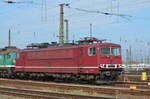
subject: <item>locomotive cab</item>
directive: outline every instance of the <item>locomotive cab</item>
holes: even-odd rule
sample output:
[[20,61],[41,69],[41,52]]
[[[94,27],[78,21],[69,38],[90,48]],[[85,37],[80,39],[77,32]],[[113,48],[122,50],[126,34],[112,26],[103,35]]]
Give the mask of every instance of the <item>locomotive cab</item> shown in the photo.
[[[100,75],[100,79],[107,80],[116,80],[117,77],[121,74],[122,70],[122,65],[121,50],[121,46],[117,44],[111,43],[103,43],[104,40],[99,40],[95,38],[85,38],[85,40],[80,40],[80,46],[83,47],[84,52],[83,50],[82,54],[84,55],[80,56],[80,62],[81,66],[84,66],[84,69],[80,69],[82,73],[92,73]],[[85,45],[82,45],[83,44]]]
[[100,51],[99,49],[100,54],[99,58],[100,70],[101,76],[102,78],[116,80],[119,75],[120,75],[122,71],[122,67],[121,63],[122,65],[121,53],[121,49],[120,45],[108,43],[104,43],[103,45],[100,45]]
[[120,46],[116,44],[107,43],[104,45],[100,45],[100,53],[99,51],[100,55],[100,59],[99,57],[100,61],[100,63],[99,63],[101,68],[106,69],[113,69],[120,68],[122,63],[121,58],[121,50]]

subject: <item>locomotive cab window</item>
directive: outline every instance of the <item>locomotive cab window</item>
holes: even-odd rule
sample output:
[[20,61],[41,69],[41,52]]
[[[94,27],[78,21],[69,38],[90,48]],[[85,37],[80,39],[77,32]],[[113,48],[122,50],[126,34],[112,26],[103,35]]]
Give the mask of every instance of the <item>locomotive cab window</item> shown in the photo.
[[11,58],[11,55],[9,54],[6,55],[7,58]]
[[110,47],[101,47],[101,53],[104,55],[110,55]]
[[119,56],[121,54],[120,49],[121,48],[115,47],[111,47],[111,54],[115,56]]
[[96,54],[96,47],[89,47],[88,50],[88,55],[91,56],[97,55]]
[[105,55],[109,55],[118,56],[121,54],[120,49],[119,47],[101,47],[101,54]]

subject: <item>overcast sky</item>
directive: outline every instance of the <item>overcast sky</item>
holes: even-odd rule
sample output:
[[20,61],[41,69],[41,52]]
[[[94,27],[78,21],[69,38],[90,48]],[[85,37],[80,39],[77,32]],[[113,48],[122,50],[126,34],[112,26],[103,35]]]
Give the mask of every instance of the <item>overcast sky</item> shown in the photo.
[[[129,46],[132,46],[134,50],[140,51],[145,47],[143,51],[149,51],[150,47],[149,48],[150,37],[150,0],[12,0],[15,2],[23,2],[25,3],[11,4],[7,4],[3,2],[5,0],[0,0],[0,47],[7,46],[8,36],[8,30],[11,29],[12,33],[12,44],[20,48],[24,48],[27,44],[31,43],[46,42],[58,41],[59,17],[59,3],[69,3],[71,8],[65,7],[64,12],[65,10],[65,18],[69,20],[69,34],[70,40],[77,40],[89,35],[89,24],[92,23],[93,27],[93,36],[102,39],[106,39],[111,42],[120,43],[123,47],[123,49],[129,48]],[[90,11],[97,11],[113,13],[118,14],[123,14],[127,16],[121,17],[113,16],[108,16],[98,13],[82,12],[73,8],[77,8],[84,9]],[[148,47],[145,46],[149,45]]]

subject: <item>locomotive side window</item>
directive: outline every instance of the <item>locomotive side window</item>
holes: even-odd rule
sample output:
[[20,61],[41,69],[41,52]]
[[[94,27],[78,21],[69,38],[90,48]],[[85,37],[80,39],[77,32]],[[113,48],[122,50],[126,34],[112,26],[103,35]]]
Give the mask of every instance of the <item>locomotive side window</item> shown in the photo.
[[117,56],[121,55],[120,54],[120,48],[115,47],[111,47],[111,51],[112,55]]
[[110,47],[101,47],[101,53],[104,55],[110,55]]
[[11,55],[7,54],[6,58],[7,56],[7,58],[11,58]]
[[94,47],[89,47],[88,50],[88,54],[89,56],[93,56],[96,55],[96,48]]
[[101,47],[101,54],[106,55],[110,55],[119,56],[120,54],[120,48],[116,47]]
[[81,47],[80,49],[80,56],[84,55],[83,54],[83,51]]

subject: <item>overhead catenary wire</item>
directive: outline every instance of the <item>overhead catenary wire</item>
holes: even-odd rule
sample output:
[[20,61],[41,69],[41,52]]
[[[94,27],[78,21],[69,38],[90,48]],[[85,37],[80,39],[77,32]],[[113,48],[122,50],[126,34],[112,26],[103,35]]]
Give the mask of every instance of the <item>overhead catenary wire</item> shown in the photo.
[[[150,0],[144,0],[146,1],[142,0],[143,1],[131,0],[133,1],[126,3],[125,0],[123,4],[122,1],[117,0],[111,0],[111,2],[109,3],[118,2],[119,1],[119,6],[120,4],[119,10],[121,6],[121,9],[123,7],[134,6],[135,5],[136,6],[142,4],[144,4],[150,2]],[[103,9],[100,9],[103,11],[109,9],[111,10],[119,8],[118,7],[118,5],[115,5],[115,6],[112,4],[109,4],[111,5]],[[104,5],[108,4],[108,1],[104,3],[105,2],[101,2],[101,3],[99,1],[96,3],[94,4],[103,4]],[[76,2],[71,3],[73,2],[70,3],[71,5],[75,3],[80,3],[78,2],[74,1]],[[82,1],[83,1],[84,0],[82,0]],[[91,3],[90,2],[90,4],[91,4]],[[110,10],[110,12],[111,12],[111,11]]]
[[[51,7],[53,6],[49,6],[45,9],[47,10],[48,9],[52,9],[57,7],[59,6],[55,6]],[[130,20],[130,18],[126,16],[119,16],[127,20]],[[48,19],[46,18],[47,16],[47,11],[44,12],[46,12],[45,15],[45,19]],[[113,15],[116,14],[118,13],[110,13],[113,14]],[[110,14],[108,15],[111,16]],[[106,12],[105,14],[107,14]],[[84,14],[84,13],[83,12],[83,14]],[[42,14],[41,15],[42,17]],[[42,18],[41,17],[41,19],[42,19]],[[44,18],[43,17],[43,19],[44,19]]]
[[91,13],[96,13],[105,15],[110,16],[117,16],[127,19],[133,16],[130,15],[123,14],[113,13],[106,12],[98,11],[94,10],[96,11],[92,10],[90,10],[78,8],[69,7],[69,8],[73,9],[84,12]]
[[[140,1],[136,2],[138,0],[134,0],[136,1],[133,1],[129,3],[121,4],[121,2],[119,3],[121,7],[122,8],[132,6],[136,6],[147,3],[150,3],[150,0],[141,1],[139,2]],[[102,10],[115,9],[119,6],[116,5],[114,6],[112,6],[104,8]]]
[[[86,11],[85,13],[87,13]],[[123,15],[122,17],[124,17]],[[126,16],[125,18],[127,18]],[[116,12],[116,14],[117,14],[117,13]]]
[[[77,8],[73,8],[76,10],[81,12],[81,11],[86,13],[80,13],[76,15],[80,15],[88,13],[99,13],[104,14],[108,16],[117,16],[117,23],[119,21],[119,17],[120,17],[128,21],[130,21],[132,17],[133,20],[133,18],[136,19],[147,19],[149,18],[142,17],[130,16],[132,15],[119,14],[120,12],[120,4],[121,4],[120,0],[111,0],[111,6],[110,4],[111,8],[111,9],[110,13],[109,11],[105,13],[102,9],[102,11],[90,11],[86,9]],[[116,2],[117,4],[115,6],[116,10],[117,9],[116,13],[113,13],[112,8],[113,10],[113,7],[112,2]],[[135,2],[135,4],[141,4],[147,2],[149,2],[149,0],[145,0],[147,1],[139,2]],[[71,14],[69,15],[65,17],[74,17],[75,14]],[[131,3],[130,5],[132,5]],[[121,6],[122,8],[122,5]]]
[[15,1],[9,0],[6,0],[2,1],[2,2],[10,4],[22,4],[20,3],[33,4],[38,5],[40,4],[33,2],[35,1]]
[[[87,9],[76,8],[70,7],[70,8],[81,12],[82,13],[77,13],[77,15],[78,16],[83,14],[87,14],[92,13],[93,15],[98,13],[99,14],[106,14],[107,15],[108,14],[109,16],[113,15],[114,16],[118,16],[118,15],[123,18],[129,21],[131,17],[132,17],[134,16],[122,14],[114,13],[107,13],[99,11],[85,10]],[[73,15],[76,15],[76,14],[72,13],[74,14],[71,14],[65,17],[70,17],[68,18],[72,17],[76,17]],[[108,23],[110,25],[111,24],[115,24],[119,22],[114,21],[113,22],[107,23],[108,26]],[[85,20],[84,18],[84,21],[83,20],[81,21],[80,19],[80,22],[85,22],[89,21],[87,20],[89,19]],[[101,23],[102,27],[104,25],[106,25],[106,24],[104,24],[102,25]],[[75,23],[78,23],[79,21],[78,22],[76,21]],[[73,21],[71,22],[74,23]],[[126,17],[127,16],[129,17]],[[92,18],[93,18],[93,17],[92,16]]]

